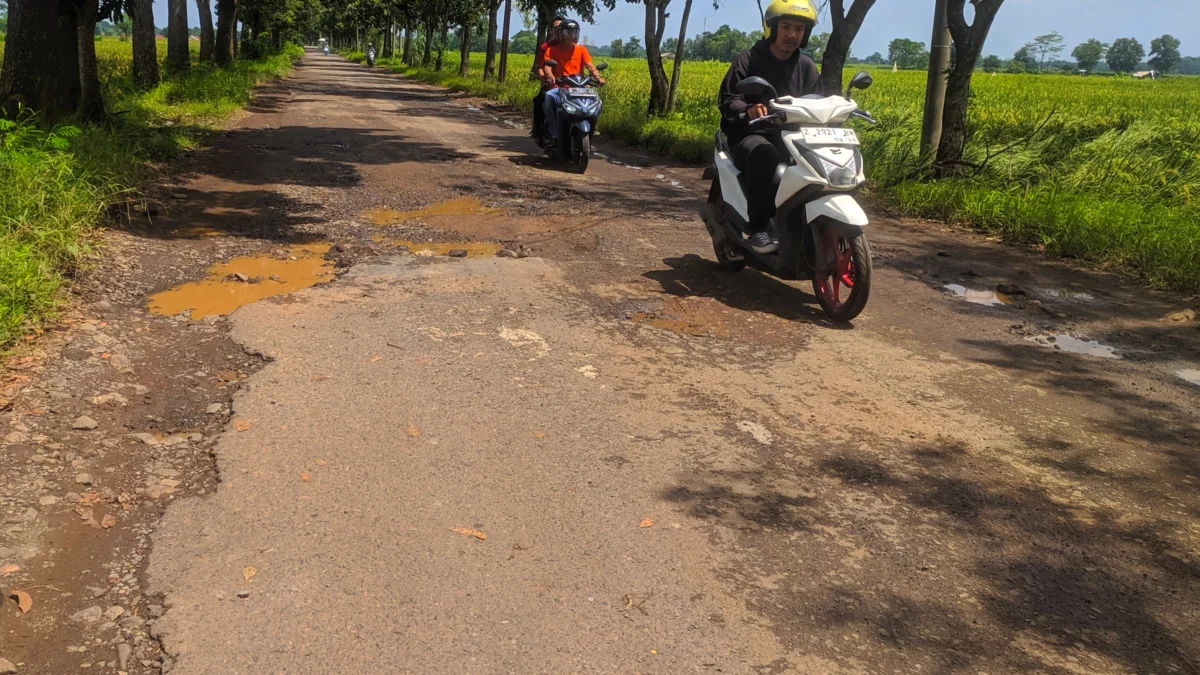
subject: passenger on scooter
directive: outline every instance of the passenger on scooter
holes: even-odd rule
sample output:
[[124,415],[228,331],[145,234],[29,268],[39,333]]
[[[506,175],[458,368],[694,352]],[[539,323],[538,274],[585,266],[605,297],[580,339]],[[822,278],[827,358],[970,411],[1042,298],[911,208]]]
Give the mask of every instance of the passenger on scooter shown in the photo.
[[559,133],[557,115],[561,92],[556,83],[557,78],[581,74],[585,67],[596,84],[602,87],[605,82],[592,60],[587,48],[579,44],[580,27],[577,21],[567,19],[559,25],[558,44],[548,47],[542,55],[542,62],[553,60],[558,65],[552,66],[545,64],[542,68],[542,76],[548,89],[545,95],[544,112],[551,140],[556,142]]
[[775,214],[776,187],[773,183],[774,172],[781,159],[789,156],[787,149],[779,146],[782,142],[778,134],[759,127],[749,127],[749,121],[765,116],[769,111],[763,100],[748,100],[734,89],[738,81],[757,75],[770,83],[781,97],[822,94],[820,75],[813,59],[799,51],[807,45],[817,19],[817,11],[812,0],[773,0],[764,13],[764,38],[736,58],[731,65],[720,87],[718,104],[722,115],[721,129],[726,134],[735,166],[745,174],[750,228],[749,243],[759,254],[778,250],[778,243],[769,229],[770,220]]
[[533,119],[533,125],[530,136],[537,138],[544,122],[544,113],[543,109],[545,94],[547,86],[542,75],[544,53],[549,48],[558,44],[558,29],[565,17],[555,16],[547,30],[547,41],[541,44],[535,54],[534,73],[541,84],[538,94],[533,99],[534,114]]

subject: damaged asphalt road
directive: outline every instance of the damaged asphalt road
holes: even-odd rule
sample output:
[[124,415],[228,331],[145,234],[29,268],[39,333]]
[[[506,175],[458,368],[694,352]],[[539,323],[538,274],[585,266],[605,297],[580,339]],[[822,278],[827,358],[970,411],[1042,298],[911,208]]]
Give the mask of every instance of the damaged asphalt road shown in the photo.
[[[852,328],[827,324],[808,289],[750,272],[721,274],[695,210],[706,192],[697,169],[608,144],[583,177],[543,162],[509,113],[479,101],[311,53],[292,79],[265,89],[251,112],[158,187],[168,208],[110,235],[112,255],[82,284],[83,314],[15,368],[4,450],[5,518],[0,561],[20,566],[2,581],[35,594],[31,612],[5,604],[0,652],[21,673],[100,671],[200,673],[461,672],[825,673],[898,672],[1190,673],[1200,670],[1200,536],[1196,426],[1200,388],[1181,376],[1200,367],[1200,333],[1190,301],[944,227],[877,215],[870,234],[878,259],[871,303]],[[116,526],[92,527],[76,507],[117,518]]]

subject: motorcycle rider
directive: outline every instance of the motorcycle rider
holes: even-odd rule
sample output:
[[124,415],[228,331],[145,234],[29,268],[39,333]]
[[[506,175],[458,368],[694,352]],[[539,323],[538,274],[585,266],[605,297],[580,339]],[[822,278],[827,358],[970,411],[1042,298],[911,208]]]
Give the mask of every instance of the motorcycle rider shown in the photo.
[[547,30],[547,40],[539,46],[535,54],[534,74],[538,78],[542,85],[533,100],[534,111],[533,124],[530,136],[537,138],[544,122],[544,113],[543,109],[545,94],[548,88],[542,75],[544,53],[550,47],[558,44],[558,28],[565,19],[561,16],[555,16]]
[[817,11],[812,0],[772,0],[764,13],[764,37],[733,61],[720,87],[718,101],[722,116],[721,127],[728,140],[735,166],[746,175],[746,191],[750,230],[748,241],[755,252],[768,253],[778,250],[778,243],[769,230],[770,221],[775,214],[775,198],[777,186],[773,184],[775,170],[781,159],[790,156],[779,135],[758,127],[750,127],[748,122],[770,113],[763,100],[750,100],[735,91],[735,85],[747,77],[758,76],[770,83],[780,96],[798,97],[822,93],[820,76],[814,60],[799,51],[806,47],[817,20]]
[[558,35],[558,44],[548,47],[542,55],[542,62],[553,60],[558,65],[543,64],[542,75],[545,84],[548,88],[544,98],[544,112],[551,140],[556,143],[559,129],[557,113],[560,101],[561,91],[556,85],[557,78],[580,74],[586,68],[595,82],[601,87],[606,82],[600,76],[600,71],[596,68],[586,47],[579,44],[580,28],[578,22],[568,19],[559,24]]

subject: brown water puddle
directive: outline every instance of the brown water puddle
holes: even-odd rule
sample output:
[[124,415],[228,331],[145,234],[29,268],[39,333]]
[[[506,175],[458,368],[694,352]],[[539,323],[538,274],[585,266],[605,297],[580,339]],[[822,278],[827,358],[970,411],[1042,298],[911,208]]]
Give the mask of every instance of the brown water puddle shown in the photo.
[[971,303],[987,306],[997,306],[1008,305],[1012,303],[1011,298],[1007,295],[993,291],[971,289],[958,284],[947,284],[943,287],[949,290],[957,296]]
[[378,243],[394,247],[405,247],[414,255],[431,257],[436,256],[447,256],[452,251],[459,250],[466,251],[466,256],[459,257],[494,257],[504,246],[503,244],[488,242],[417,242],[401,239],[391,239],[378,234],[371,239]]
[[1116,351],[1114,347],[1083,337],[1066,334],[1056,334],[1058,335],[1041,336],[1034,338],[1034,342],[1047,347],[1070,353],[1110,359],[1118,359],[1122,357]]
[[485,206],[479,200],[472,197],[462,197],[436,203],[418,210],[410,211],[403,211],[385,208],[367,210],[364,214],[378,227],[401,224],[417,218],[439,216],[497,216],[505,214],[504,210]]
[[[332,281],[334,277],[333,265],[322,258],[331,245],[322,243],[294,247],[288,252],[288,256],[282,259],[267,255],[238,257],[228,262],[215,265],[209,269],[209,279],[187,283],[151,296],[147,305],[152,314],[174,315],[189,309],[193,319],[227,314],[242,306],[270,297],[289,293]],[[256,283],[229,278],[238,274],[243,275]]]

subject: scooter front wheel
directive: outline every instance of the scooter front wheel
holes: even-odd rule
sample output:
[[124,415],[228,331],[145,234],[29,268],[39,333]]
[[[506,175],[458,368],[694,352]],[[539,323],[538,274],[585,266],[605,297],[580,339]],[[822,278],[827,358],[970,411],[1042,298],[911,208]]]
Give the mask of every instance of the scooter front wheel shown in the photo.
[[574,158],[574,168],[577,173],[585,173],[589,163],[591,152],[591,143],[589,135],[577,130],[575,132],[576,136],[575,143],[576,156]]
[[866,306],[870,292],[872,264],[869,245],[864,234],[848,236],[829,227],[823,234],[817,245],[823,249],[824,269],[814,270],[812,283],[815,295],[824,312],[832,319],[839,322],[847,322],[857,317]]

